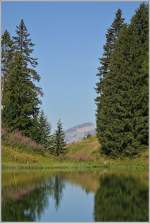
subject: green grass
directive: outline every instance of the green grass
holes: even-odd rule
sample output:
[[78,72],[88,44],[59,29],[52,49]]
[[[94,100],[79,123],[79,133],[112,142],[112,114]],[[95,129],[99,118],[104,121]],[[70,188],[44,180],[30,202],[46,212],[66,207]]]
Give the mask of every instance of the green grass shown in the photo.
[[68,145],[67,150],[68,148],[68,151],[66,155],[66,157],[73,160],[88,161],[94,161],[99,159],[100,157],[100,155],[99,150],[100,146],[95,136],[93,136],[86,139],[82,140],[79,142],[78,142]]
[[100,146],[97,141],[96,137],[91,137],[76,143],[71,144],[67,146],[67,151],[65,156],[56,157],[51,155],[47,152],[43,153],[44,152],[40,153],[39,150],[33,149],[28,149],[21,147],[19,143],[15,144],[11,147],[8,143],[2,142],[3,145],[2,150],[2,168],[9,169],[40,169],[63,170],[87,170],[85,169],[92,170],[98,168],[112,169],[135,171],[144,170],[148,170],[148,151],[144,150],[139,156],[133,159],[126,158],[120,159],[112,159],[100,154]]

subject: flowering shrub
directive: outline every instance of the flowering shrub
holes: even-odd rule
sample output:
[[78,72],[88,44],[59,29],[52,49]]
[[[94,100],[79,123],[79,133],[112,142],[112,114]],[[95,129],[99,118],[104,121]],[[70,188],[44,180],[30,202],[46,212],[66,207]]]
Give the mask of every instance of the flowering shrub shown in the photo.
[[2,135],[2,144],[9,145],[12,147],[24,148],[35,150],[43,151],[44,150],[43,146],[39,144],[35,141],[30,138],[25,136],[19,131],[9,132],[4,129],[3,128],[1,133]]

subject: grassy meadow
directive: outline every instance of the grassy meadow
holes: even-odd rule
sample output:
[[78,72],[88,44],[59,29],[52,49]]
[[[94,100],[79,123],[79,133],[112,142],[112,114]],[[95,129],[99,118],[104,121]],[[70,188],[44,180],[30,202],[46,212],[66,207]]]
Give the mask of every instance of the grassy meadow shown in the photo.
[[23,169],[38,169],[65,170],[86,170],[84,169],[92,170],[95,168],[124,169],[141,170],[148,170],[148,150],[143,150],[143,152],[136,157],[131,159],[127,158],[117,159],[109,158],[105,156],[100,154],[100,146],[95,136],[93,136],[75,143],[69,144],[67,146],[65,155],[56,157],[49,153],[49,151],[41,147],[28,138],[23,136],[17,132],[15,133],[7,133],[2,139],[2,167],[6,169],[11,169],[13,168],[18,169],[22,168]]

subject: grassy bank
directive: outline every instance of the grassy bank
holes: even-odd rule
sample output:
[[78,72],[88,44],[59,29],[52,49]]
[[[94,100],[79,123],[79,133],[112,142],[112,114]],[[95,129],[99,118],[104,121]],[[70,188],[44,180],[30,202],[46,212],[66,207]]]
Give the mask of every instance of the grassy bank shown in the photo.
[[132,170],[148,170],[148,151],[144,150],[139,156],[133,159],[126,158],[120,159],[112,159],[107,157],[100,154],[100,147],[97,141],[96,137],[91,137],[83,140],[79,142],[67,145],[67,148],[65,156],[56,157],[50,154],[42,148],[41,148],[32,142],[27,138],[22,136],[18,134],[12,135],[12,134],[3,139],[2,140],[2,167],[6,169],[40,169],[63,170],[84,170],[88,169],[88,170],[96,168],[103,168],[125,170],[123,169]]

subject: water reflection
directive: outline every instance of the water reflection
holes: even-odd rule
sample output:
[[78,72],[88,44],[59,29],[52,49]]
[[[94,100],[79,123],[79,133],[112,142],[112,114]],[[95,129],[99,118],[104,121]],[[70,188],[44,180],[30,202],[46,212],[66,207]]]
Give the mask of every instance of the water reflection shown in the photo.
[[103,176],[100,180],[100,185],[96,193],[95,198],[94,213],[95,217],[95,221],[148,221],[148,188],[136,179],[130,176],[125,176],[127,177],[121,176],[110,175],[106,176]]
[[[81,221],[148,221],[148,181],[139,177],[110,174],[101,174],[100,172],[68,173],[56,173],[50,174],[48,173],[44,175],[38,176],[38,181],[36,175],[30,172],[26,176],[26,181],[23,181],[23,175],[19,174],[10,174],[6,177],[7,174],[3,173],[2,184],[2,220],[7,221]],[[5,181],[10,179],[10,184]]]
[[59,208],[60,202],[62,198],[62,192],[64,188],[65,185],[63,179],[59,176],[55,176],[54,179],[53,193],[55,202],[55,206],[57,210]]
[[21,199],[17,200],[13,200],[9,199],[5,201],[3,201],[2,212],[2,217],[3,221],[32,221],[37,217],[35,216],[40,216],[40,215],[45,207],[47,206],[47,198],[45,189],[41,184],[41,187],[37,188],[35,188],[35,190],[25,196],[21,197]]
[[53,196],[55,203],[56,210],[59,207],[62,196],[62,191],[64,187],[64,183],[60,176],[56,176],[52,177],[47,180],[40,182],[34,189],[30,191],[30,189],[27,190],[25,195],[19,197],[21,198],[16,200],[12,199],[5,200],[5,198],[4,197],[3,202],[2,213],[3,221],[33,221],[38,218],[40,218],[45,208],[47,208],[48,204],[48,200],[49,196]]

